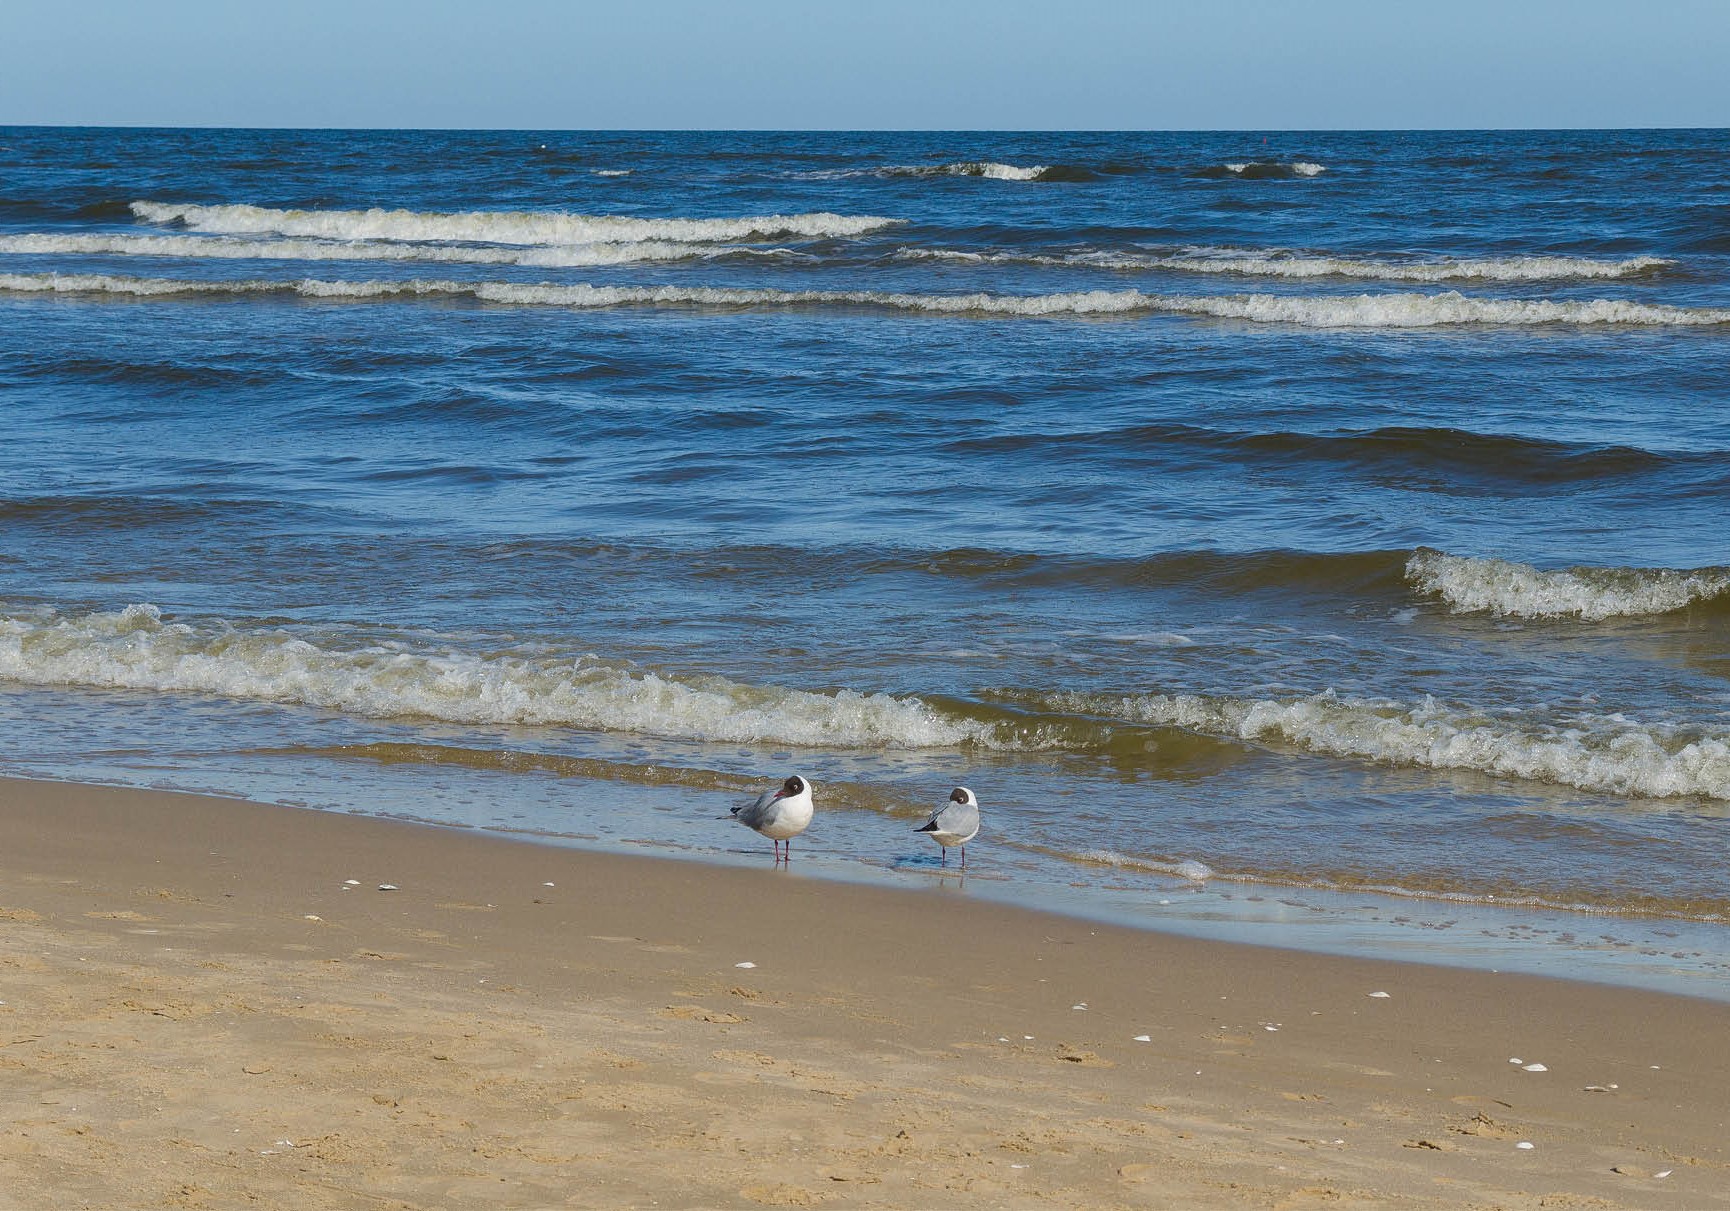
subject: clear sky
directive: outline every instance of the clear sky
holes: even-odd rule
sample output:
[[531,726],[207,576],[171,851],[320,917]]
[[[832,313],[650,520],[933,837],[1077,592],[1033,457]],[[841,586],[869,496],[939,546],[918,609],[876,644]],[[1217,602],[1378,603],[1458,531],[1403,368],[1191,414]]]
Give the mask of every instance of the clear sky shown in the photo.
[[51,0],[6,0],[0,7],[0,124],[529,128],[918,129],[1248,129],[1730,126],[1730,0],[829,0]]

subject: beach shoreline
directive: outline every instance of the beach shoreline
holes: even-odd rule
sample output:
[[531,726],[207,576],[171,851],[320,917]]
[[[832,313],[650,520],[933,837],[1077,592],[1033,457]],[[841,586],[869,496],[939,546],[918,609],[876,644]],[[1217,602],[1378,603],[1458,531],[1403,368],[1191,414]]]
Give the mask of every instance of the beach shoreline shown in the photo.
[[7,1121],[0,1152],[0,1206],[68,1206],[543,1207],[680,1206],[1498,1206],[1695,1207],[1725,1204],[1730,1062],[1719,1047],[1730,1007],[1710,1001],[1607,986],[1206,941],[1018,909],[965,895],[864,886],[761,871],[545,846],[473,831],[166,792],[0,779],[8,842],[0,853]]

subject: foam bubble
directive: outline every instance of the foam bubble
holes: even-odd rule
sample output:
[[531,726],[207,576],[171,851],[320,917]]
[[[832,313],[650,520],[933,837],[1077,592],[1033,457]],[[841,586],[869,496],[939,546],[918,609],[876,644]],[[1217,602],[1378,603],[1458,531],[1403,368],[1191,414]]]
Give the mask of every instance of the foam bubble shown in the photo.
[[1502,616],[1534,618],[1575,617],[1589,621],[1667,613],[1730,592],[1730,568],[1707,568],[1692,570],[1581,567],[1549,571],[1501,559],[1456,556],[1420,547],[1406,564],[1406,576],[1419,590],[1437,594],[1457,612],[1487,612]]
[[181,280],[93,274],[0,274],[0,291],[39,293],[96,293],[133,296],[295,294],[307,297],[367,299],[426,297],[469,298],[489,303],[589,308],[618,306],[871,307],[927,314],[1042,317],[1165,313],[1325,328],[1406,328],[1455,325],[1594,325],[1705,326],[1730,324],[1730,309],[1645,304],[1616,300],[1553,301],[1466,298],[1455,292],[1432,295],[1283,296],[1263,294],[1224,296],[1153,295],[1135,291],[1087,291],[1029,295],[967,294],[949,295],[850,290],[790,290],[670,286],[654,287],[537,284],[440,280]]
[[1051,699],[1058,709],[1119,717],[1136,722],[1182,727],[1216,736],[1289,743],[1309,752],[1391,765],[1412,765],[1558,783],[1590,791],[1645,797],[1701,796],[1730,801],[1730,735],[1640,722],[1623,715],[1581,717],[1560,725],[1521,721],[1446,705],[1428,697],[1417,706],[1340,697],[1331,690],[1290,701],[1186,694],[1152,694],[1120,697],[1064,693]]
[[179,223],[192,230],[226,234],[268,234],[334,239],[489,242],[523,245],[559,245],[658,240],[693,242],[764,239],[792,236],[812,238],[857,236],[889,226],[900,220],[870,216],[844,216],[826,212],[729,218],[645,218],[528,211],[422,212],[403,210],[319,210],[279,209],[242,204],[213,206],[137,201],[130,208],[140,218],[151,223]]

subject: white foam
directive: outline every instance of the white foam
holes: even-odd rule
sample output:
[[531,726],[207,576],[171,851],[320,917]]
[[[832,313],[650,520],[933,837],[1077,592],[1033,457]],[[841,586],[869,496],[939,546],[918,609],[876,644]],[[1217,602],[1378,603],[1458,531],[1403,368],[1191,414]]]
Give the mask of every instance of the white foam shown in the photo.
[[1624,715],[1584,716],[1562,725],[1528,722],[1446,705],[1428,697],[1419,705],[1350,699],[1328,691],[1288,701],[1184,694],[1116,697],[1068,694],[1053,697],[1058,709],[1115,716],[1137,722],[1182,727],[1217,736],[1288,743],[1310,752],[1391,765],[1412,765],[1558,783],[1589,791],[1644,797],[1702,796],[1730,801],[1730,735],[1641,723]]
[[1485,258],[1394,259],[1300,252],[1282,249],[1200,249],[1177,255],[1095,251],[1066,254],[986,253],[958,250],[907,248],[896,254],[904,259],[931,259],[970,263],[1023,264],[1053,267],[1129,271],[1156,271],[1297,279],[1340,278],[1435,283],[1455,281],[1526,281],[1616,279],[1642,275],[1676,263],[1663,258],[1645,256],[1616,261],[1576,257],[1532,255]]
[[1151,309],[1253,321],[1283,323],[1320,328],[1410,328],[1461,325],[1535,326],[1540,325],[1606,325],[1685,326],[1730,324],[1730,309],[1647,304],[1615,299],[1573,300],[1521,300],[1468,297],[1452,291],[1436,294],[1376,294],[1328,296],[1295,296],[1264,294],[1207,297],[1149,296]]
[[423,262],[455,264],[506,264],[536,267],[578,267],[710,257],[738,253],[792,253],[784,249],[764,249],[723,244],[710,246],[692,242],[648,241],[570,245],[512,246],[508,245],[474,246],[367,240],[321,240],[297,238],[255,239],[210,235],[63,234],[31,233],[0,237],[0,253],[146,256],[187,258]]
[[480,655],[443,643],[375,642],[364,632],[325,632],[314,639],[276,628],[216,621],[165,621],[156,606],[139,604],[117,611],[65,615],[50,610],[0,614],[0,678],[27,684],[215,694],[231,698],[307,705],[371,717],[419,716],[459,723],[570,726],[695,740],[877,749],[999,745],[986,724],[945,717],[919,699],[843,691],[832,694],[736,683],[719,677],[682,677],[584,657],[533,652]]
[[1299,160],[1291,162],[1261,162],[1257,161],[1228,163],[1223,166],[1230,172],[1240,175],[1252,170],[1283,170],[1295,176],[1314,177],[1326,171],[1326,166],[1313,162]]
[[672,286],[653,287],[538,284],[417,279],[403,280],[186,280],[91,274],[0,274],[0,291],[154,296],[283,293],[319,298],[465,297],[489,303],[587,308],[622,306],[808,307],[825,306],[872,307],[930,314],[1039,317],[1165,313],[1325,328],[1407,328],[1456,325],[1606,325],[1695,326],[1730,324],[1730,309],[1683,307],[1610,300],[1557,301],[1466,298],[1457,293],[1300,296],[1253,294],[1226,296],[1155,295],[1134,291],[1088,291],[1027,295],[976,293],[948,295],[851,290],[790,290]]
[[966,161],[937,165],[920,165],[892,166],[878,171],[883,175],[896,176],[961,176],[1010,181],[1037,181],[1050,169],[1048,165],[1019,166],[1005,163],[985,161]]
[[1707,568],[1692,570],[1581,567],[1546,571],[1525,564],[1490,558],[1470,558],[1421,547],[1408,559],[1406,575],[1417,589],[1439,595],[1455,612],[1487,612],[1502,616],[1534,618],[1575,617],[1589,621],[1667,613],[1730,592],[1730,568]]
[[770,239],[789,236],[812,238],[856,236],[890,226],[900,220],[870,216],[844,216],[827,212],[730,218],[646,218],[529,211],[423,212],[404,210],[297,210],[234,204],[213,206],[137,201],[130,208],[140,218],[151,223],[179,223],[191,230],[223,234],[267,234],[333,239],[484,242],[523,245],[566,245],[647,241],[708,242]]

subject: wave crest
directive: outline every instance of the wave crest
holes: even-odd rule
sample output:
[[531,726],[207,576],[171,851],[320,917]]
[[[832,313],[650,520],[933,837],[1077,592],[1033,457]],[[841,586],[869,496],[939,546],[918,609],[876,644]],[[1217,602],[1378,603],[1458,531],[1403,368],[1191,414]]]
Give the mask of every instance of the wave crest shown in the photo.
[[1440,596],[1456,612],[1487,612],[1501,616],[1531,618],[1575,617],[1588,621],[1663,614],[1730,593],[1730,568],[1706,568],[1691,570],[1581,567],[1549,571],[1502,559],[1457,556],[1429,548],[1419,548],[1405,566],[1407,578],[1417,589]]
[[315,642],[279,628],[165,620],[155,605],[136,604],[117,611],[65,616],[52,611],[0,617],[0,678],[27,684],[215,694],[240,699],[299,704],[377,718],[416,716],[456,723],[549,725],[635,733],[689,740],[860,748],[1003,747],[991,725],[943,715],[919,699],[843,690],[833,694],[737,683],[718,677],[683,678],[584,656],[555,656],[532,652],[487,655],[395,642],[360,643],[350,636]]
[[1326,171],[1326,166],[1311,161],[1298,160],[1289,162],[1259,161],[1231,162],[1203,167],[1196,172],[1198,176],[1217,179],[1304,179],[1316,177]]
[[1572,301],[1479,299],[1457,294],[1371,294],[1351,296],[1284,296],[1265,294],[1198,296],[1095,290],[1032,295],[903,293],[860,290],[789,290],[750,288],[597,286],[424,279],[392,280],[250,279],[224,281],[144,278],[117,274],[0,274],[0,290],[20,293],[101,294],[137,297],[284,294],[323,299],[462,298],[493,304],[587,308],[628,306],[795,307],[829,306],[870,307],[926,314],[1036,317],[1174,314],[1321,328],[1410,328],[1467,325],[1537,326],[1545,325],[1713,326],[1730,324],[1730,309],[1647,304],[1607,299]]
[[985,253],[955,250],[907,248],[897,254],[901,259],[950,261],[983,264],[1021,264],[1060,268],[1189,273],[1305,280],[1332,278],[1438,283],[1454,281],[1531,281],[1617,279],[1645,276],[1675,264],[1673,260],[1648,255],[1615,261],[1569,256],[1526,255],[1486,258],[1403,258],[1355,257],[1277,249],[1197,249],[1175,254],[1090,251],[1065,254]]
[[788,237],[819,238],[857,236],[895,224],[901,220],[871,216],[846,216],[825,212],[728,218],[646,218],[524,211],[421,212],[398,209],[339,210],[279,209],[242,204],[204,205],[135,201],[129,207],[142,220],[210,233],[246,235],[266,234],[345,240],[449,241],[522,245],[572,245],[650,241],[709,242],[770,239]]
[[1046,175],[1059,170],[1053,166],[1045,165],[1020,166],[992,161],[964,161],[937,165],[913,165],[891,166],[877,170],[879,175],[891,177],[928,177],[949,176],[974,177],[997,180],[1029,182],[1048,179]]
[[1288,701],[1185,694],[1124,696],[1062,694],[1051,700],[1059,709],[1112,716],[1143,724],[1183,727],[1218,737],[1289,743],[1308,752],[1387,765],[1466,771],[1566,785],[1586,791],[1645,797],[1704,797],[1730,801],[1730,737],[1636,722],[1622,715],[1581,718],[1564,727],[1521,723],[1439,703],[1430,697],[1417,706],[1341,698],[1331,690]]

